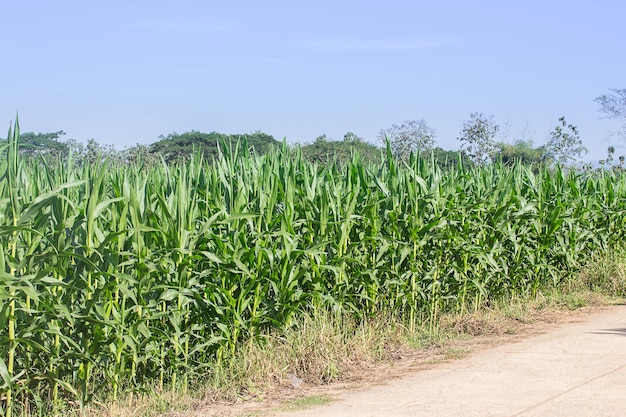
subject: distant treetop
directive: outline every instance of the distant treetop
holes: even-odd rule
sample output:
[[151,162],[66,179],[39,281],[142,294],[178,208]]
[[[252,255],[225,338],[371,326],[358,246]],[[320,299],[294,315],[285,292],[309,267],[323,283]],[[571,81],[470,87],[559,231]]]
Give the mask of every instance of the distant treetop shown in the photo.
[[160,136],[158,141],[149,146],[150,152],[162,155],[166,161],[171,162],[188,158],[194,153],[202,153],[208,161],[218,157],[218,148],[223,143],[225,144],[241,142],[240,143],[246,142],[249,149],[261,154],[267,153],[272,147],[280,144],[274,137],[265,133],[259,131],[249,134],[242,134],[228,135],[215,132],[205,133],[193,130],[181,134],[175,133],[171,133],[166,136]]

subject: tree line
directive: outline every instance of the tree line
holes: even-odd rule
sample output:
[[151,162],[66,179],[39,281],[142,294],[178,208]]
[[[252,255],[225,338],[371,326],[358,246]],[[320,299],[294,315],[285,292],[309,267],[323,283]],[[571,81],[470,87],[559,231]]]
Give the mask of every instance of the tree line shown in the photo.
[[[539,168],[556,164],[567,165],[577,162],[587,153],[577,127],[560,116],[545,145],[537,146],[528,135],[512,140],[506,136],[493,116],[473,112],[463,123],[457,138],[460,145],[458,150],[446,150],[436,146],[436,130],[423,119],[408,120],[381,130],[377,136],[379,146],[370,143],[352,132],[347,132],[341,140],[331,140],[324,134],[317,137],[312,143],[299,145],[305,158],[322,163],[347,161],[356,151],[364,162],[378,162],[387,145],[393,156],[404,160],[415,152],[431,157],[443,168],[450,168],[460,164],[485,164],[498,162],[508,164],[519,162]],[[167,163],[187,159],[194,153],[202,153],[209,162],[218,157],[218,147],[245,142],[249,150],[262,154],[281,143],[271,135],[258,131],[248,134],[229,135],[216,132],[205,133],[194,130],[180,134],[175,132],[159,136],[159,140],[149,145],[138,145],[119,151],[110,145],[99,144],[95,139],[91,139],[85,144],[72,139],[62,141],[65,132],[61,131],[46,133],[25,132],[21,136],[20,152],[26,157],[39,158],[45,161],[65,160],[71,156],[76,163],[90,163],[104,158],[118,164],[141,164],[150,166],[163,161]],[[600,105],[600,111],[609,118],[621,120],[626,133],[626,89],[611,89],[609,94],[599,96],[594,101]],[[624,166],[624,156],[617,156],[614,145],[607,148],[607,157],[600,164],[620,168]]]

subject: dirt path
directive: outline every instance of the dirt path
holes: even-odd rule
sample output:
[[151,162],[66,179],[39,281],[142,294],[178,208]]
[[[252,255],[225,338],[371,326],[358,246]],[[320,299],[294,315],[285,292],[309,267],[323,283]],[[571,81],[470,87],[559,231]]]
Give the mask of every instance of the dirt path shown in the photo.
[[267,416],[312,416],[316,417],[361,416],[380,417],[421,416],[437,417],[442,416],[524,416],[626,416],[626,306],[614,306],[593,313],[574,323],[566,323],[550,329],[545,333],[495,347],[480,350],[463,359],[446,362],[384,384],[330,394],[335,401],[309,409],[293,411],[271,411],[261,414]]

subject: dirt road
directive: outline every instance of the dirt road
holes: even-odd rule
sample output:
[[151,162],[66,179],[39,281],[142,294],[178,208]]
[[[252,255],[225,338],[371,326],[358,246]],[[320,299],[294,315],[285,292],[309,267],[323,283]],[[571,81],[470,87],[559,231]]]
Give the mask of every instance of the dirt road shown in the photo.
[[346,416],[388,417],[421,416],[435,417],[444,416],[521,416],[525,417],[538,416],[609,416],[626,417],[626,306],[614,306],[592,314],[580,322],[563,324],[543,334],[500,346],[479,351],[463,359],[451,361],[385,384],[337,394],[335,401],[311,409],[287,412],[269,412],[271,416],[333,417]]

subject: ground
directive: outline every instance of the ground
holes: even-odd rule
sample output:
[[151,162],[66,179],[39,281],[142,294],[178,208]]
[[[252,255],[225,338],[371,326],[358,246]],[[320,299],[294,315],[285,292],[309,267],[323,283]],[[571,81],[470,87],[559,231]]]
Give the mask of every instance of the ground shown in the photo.
[[393,361],[359,366],[351,372],[349,379],[322,386],[310,386],[304,383],[296,387],[288,386],[258,401],[230,404],[208,403],[187,412],[168,415],[189,417],[212,416],[444,416],[456,415],[475,416],[593,415],[624,416],[621,406],[626,375],[626,305],[589,307],[574,311],[547,311],[499,332],[498,327],[489,327],[470,321],[458,323],[470,334],[475,333],[474,337],[460,338],[441,346],[434,346],[426,350],[397,352]]

